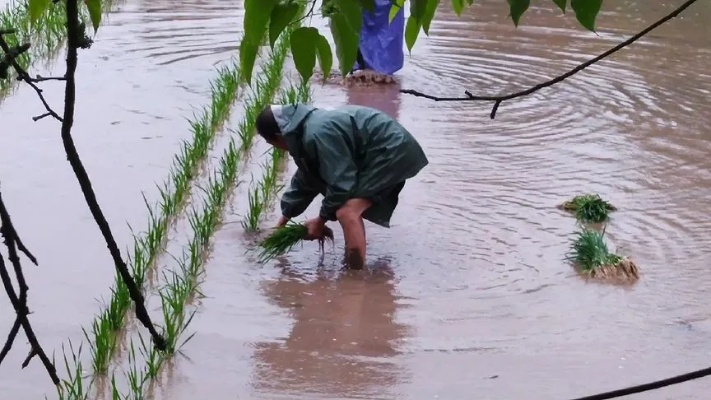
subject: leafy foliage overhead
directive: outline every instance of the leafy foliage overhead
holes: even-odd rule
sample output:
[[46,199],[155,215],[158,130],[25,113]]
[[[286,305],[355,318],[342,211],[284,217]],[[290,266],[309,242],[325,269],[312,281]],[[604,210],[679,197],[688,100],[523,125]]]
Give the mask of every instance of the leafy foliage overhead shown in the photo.
[[[250,83],[255,61],[261,45],[266,42],[273,48],[278,37],[283,34],[289,34],[286,28],[300,17],[299,7],[303,7],[307,15],[315,14],[316,0],[245,0],[244,26],[244,35],[240,47],[241,66],[244,79]],[[344,76],[350,71],[356,62],[362,24],[362,12],[374,10],[375,0],[321,0],[320,14],[328,19],[340,72]],[[313,74],[317,59],[324,74],[324,79],[329,75],[333,60],[333,50],[327,38],[315,27],[303,26],[292,31],[290,35],[291,51],[298,71],[303,80],[308,80]],[[411,52],[422,30],[428,36],[431,23],[442,0],[409,0],[409,15],[406,22],[404,35],[407,48]],[[549,0],[565,14],[569,6],[572,9],[578,22],[586,29],[594,32],[596,19],[604,0]],[[510,17],[515,26],[519,25],[522,17],[530,7],[531,0],[507,0],[509,7]],[[474,0],[451,0],[450,8],[460,17],[466,8],[474,4]],[[391,22],[399,13],[405,13],[406,0],[393,0],[389,16]],[[48,0],[33,0],[40,3]]]

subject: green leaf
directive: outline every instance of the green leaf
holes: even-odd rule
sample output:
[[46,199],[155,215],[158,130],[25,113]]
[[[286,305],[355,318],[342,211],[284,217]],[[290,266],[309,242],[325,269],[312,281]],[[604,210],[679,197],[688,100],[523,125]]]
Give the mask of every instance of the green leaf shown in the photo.
[[250,83],[254,66],[259,49],[259,42],[254,42],[248,38],[243,38],[240,44],[239,57],[240,55],[240,69],[245,82]]
[[33,23],[37,21],[42,14],[46,11],[48,7],[52,0],[29,0],[28,3],[30,22]]
[[566,10],[566,8],[567,0],[552,0],[563,12],[564,14]]
[[240,67],[245,81],[249,84],[251,81],[252,74],[256,57],[270,18],[273,9],[277,3],[277,0],[245,0],[244,7],[245,11],[243,19],[243,23],[244,35],[241,41],[240,48]]
[[421,26],[423,21],[423,17],[425,13],[427,6],[428,0],[410,0],[410,18],[414,17],[418,22]]
[[530,5],[530,0],[508,0],[510,7],[510,15],[513,21],[515,26],[518,26],[521,16],[526,12]]
[[372,13],[375,11],[375,0],[360,0],[361,6],[363,9],[368,11]]
[[317,29],[312,27],[299,27],[291,33],[290,39],[291,49],[295,66],[305,83],[313,74],[313,70],[316,63],[316,41],[320,35]]
[[452,8],[459,17],[462,13],[466,6],[470,6],[473,4],[474,0],[452,0]]
[[353,31],[360,33],[362,26],[362,10],[358,1],[354,0],[336,0],[336,4],[339,9],[341,15],[343,15]]
[[389,23],[393,22],[392,21],[403,8],[406,1],[407,0],[393,0],[393,2],[390,9],[389,16]]
[[354,31],[349,24],[344,14],[338,13],[333,15],[330,26],[331,31],[336,47],[336,54],[339,61],[339,66],[341,74],[345,77],[352,69],[356,62],[360,36],[360,30]]
[[316,45],[317,54],[320,66],[323,72],[323,82],[325,82],[330,74],[331,69],[333,64],[333,57],[331,48],[329,43],[327,39],[322,34],[318,33],[318,36],[315,43]]
[[102,18],[102,0],[85,0],[85,3],[89,12],[91,20],[95,33],[97,32]]
[[418,36],[420,30],[422,25],[417,19],[410,15],[407,20],[405,28],[405,41],[409,52],[411,53],[411,49],[413,48]]
[[294,3],[281,3],[274,6],[272,10],[269,25],[269,40],[270,46],[273,50],[276,42],[281,33],[285,30],[288,25],[294,18],[297,14],[299,10],[298,4]]
[[423,16],[422,22],[422,26],[425,34],[429,36],[429,30],[432,19],[433,20],[436,10],[440,3],[440,0],[429,0],[426,7],[425,12]]
[[603,0],[571,0],[571,7],[574,11],[577,19],[585,28],[595,33],[595,20],[601,8]]

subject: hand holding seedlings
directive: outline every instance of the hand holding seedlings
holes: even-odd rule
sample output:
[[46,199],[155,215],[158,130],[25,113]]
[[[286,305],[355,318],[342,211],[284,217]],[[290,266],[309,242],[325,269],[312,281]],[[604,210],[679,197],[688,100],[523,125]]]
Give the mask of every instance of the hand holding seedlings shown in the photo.
[[320,217],[317,217],[306,221],[305,225],[307,229],[307,234],[304,240],[314,240],[319,239],[323,240],[324,235],[324,231],[326,220]]
[[[262,250],[258,260],[263,263],[288,252],[298,243],[306,239],[309,234],[307,226],[301,223],[287,222],[284,226],[278,227],[265,239],[260,244]],[[323,253],[324,249],[325,239],[329,239],[332,243],[334,239],[333,232],[329,227],[323,225],[321,232],[321,236],[315,238],[319,241],[320,249]]]

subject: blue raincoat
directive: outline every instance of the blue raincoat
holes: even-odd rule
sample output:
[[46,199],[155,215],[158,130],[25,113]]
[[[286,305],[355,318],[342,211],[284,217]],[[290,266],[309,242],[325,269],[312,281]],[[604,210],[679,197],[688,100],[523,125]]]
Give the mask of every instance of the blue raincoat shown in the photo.
[[390,24],[389,17],[392,0],[374,0],[375,6],[374,14],[364,9],[359,47],[359,59],[352,70],[369,69],[387,75],[392,75],[403,67],[404,61],[404,52],[403,48],[404,38],[404,27],[405,23],[404,10],[401,9]]
[[331,110],[319,109],[307,104],[297,104],[271,107],[288,149],[298,168],[281,200],[282,215],[290,219],[302,214],[318,194],[324,195],[319,215],[327,220],[336,220],[336,211],[348,200],[354,198],[366,198],[374,200],[374,204],[364,212],[363,218],[384,227],[389,227],[391,217],[398,202],[398,195],[406,180],[415,176],[428,164],[428,159],[415,139],[403,126],[383,112],[369,107],[350,105]]

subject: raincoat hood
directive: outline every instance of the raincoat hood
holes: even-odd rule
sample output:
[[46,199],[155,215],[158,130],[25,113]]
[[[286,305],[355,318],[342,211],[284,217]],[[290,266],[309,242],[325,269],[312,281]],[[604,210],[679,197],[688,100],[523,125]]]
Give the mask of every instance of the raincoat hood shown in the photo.
[[285,139],[289,153],[294,157],[300,157],[303,153],[303,147],[301,143],[301,138],[303,135],[303,125],[308,116],[316,110],[316,107],[306,104],[297,104],[293,105],[271,105],[271,109],[282,136]]
[[273,114],[280,129],[282,136],[287,137],[297,132],[304,121],[316,108],[313,106],[306,104],[298,104],[294,105],[271,105],[271,109]]

